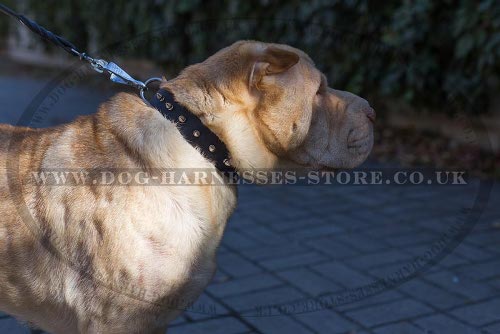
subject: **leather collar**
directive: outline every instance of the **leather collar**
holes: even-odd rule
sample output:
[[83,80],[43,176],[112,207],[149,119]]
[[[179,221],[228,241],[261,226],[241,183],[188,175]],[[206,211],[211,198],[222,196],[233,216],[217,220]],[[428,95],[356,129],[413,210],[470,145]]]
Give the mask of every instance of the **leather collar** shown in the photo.
[[201,120],[187,109],[176,101],[172,93],[164,89],[160,89],[150,100],[151,105],[155,108],[167,119],[175,123],[182,136],[194,147],[202,153],[204,157],[213,162],[216,168],[225,175],[236,176],[236,169],[230,164],[230,159],[229,152],[226,146],[219,137],[203,124]]

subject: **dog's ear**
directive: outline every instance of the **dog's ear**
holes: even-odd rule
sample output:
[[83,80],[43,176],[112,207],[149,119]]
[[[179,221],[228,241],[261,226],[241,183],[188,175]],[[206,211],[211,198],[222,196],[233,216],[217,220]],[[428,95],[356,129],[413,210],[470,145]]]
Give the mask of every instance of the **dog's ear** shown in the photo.
[[258,88],[259,84],[265,75],[273,75],[285,72],[287,70],[296,64],[300,58],[295,52],[273,46],[268,46],[261,54],[257,56],[257,60],[253,64],[249,79],[249,86]]

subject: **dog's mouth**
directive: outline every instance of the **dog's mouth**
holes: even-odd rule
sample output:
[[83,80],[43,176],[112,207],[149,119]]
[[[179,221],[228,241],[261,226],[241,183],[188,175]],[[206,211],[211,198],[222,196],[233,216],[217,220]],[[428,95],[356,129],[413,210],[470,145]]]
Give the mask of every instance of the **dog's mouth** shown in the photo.
[[355,154],[363,155],[367,154],[371,150],[372,142],[372,135],[369,123],[364,125],[356,128],[351,129],[348,134],[347,139],[347,148],[350,153]]
[[348,141],[348,148],[358,148],[366,145],[370,140],[370,135],[366,135],[366,136],[354,140]]
[[350,152],[354,154],[360,154],[360,155],[368,153],[370,150],[371,137],[368,135],[364,137],[348,143],[347,147]]

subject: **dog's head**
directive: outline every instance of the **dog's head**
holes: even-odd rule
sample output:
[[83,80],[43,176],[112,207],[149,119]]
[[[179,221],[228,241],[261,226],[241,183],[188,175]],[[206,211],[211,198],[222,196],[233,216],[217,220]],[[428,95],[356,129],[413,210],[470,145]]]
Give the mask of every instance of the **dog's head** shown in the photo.
[[238,168],[275,168],[279,166],[296,164],[316,168],[351,168],[359,165],[366,159],[373,145],[373,122],[376,115],[367,101],[353,94],[328,87],[327,78],[317,69],[309,56],[303,52],[290,46],[249,41],[241,41],[221,50],[203,62],[187,68],[169,84],[176,86],[180,99],[204,121],[227,144],[232,156],[232,163]]

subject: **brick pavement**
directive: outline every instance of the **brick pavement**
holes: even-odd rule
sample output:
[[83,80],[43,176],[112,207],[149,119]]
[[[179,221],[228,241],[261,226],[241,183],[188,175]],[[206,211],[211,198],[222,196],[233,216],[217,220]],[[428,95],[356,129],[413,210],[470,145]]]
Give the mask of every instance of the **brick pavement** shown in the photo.
[[[229,222],[218,256],[219,269],[212,283],[197,303],[197,310],[208,309],[207,313],[186,312],[172,324],[169,334],[191,333],[358,333],[386,334],[439,333],[500,333],[500,230],[491,224],[500,220],[500,185],[494,188],[487,208],[474,230],[446,257],[411,280],[384,290],[376,295],[312,312],[283,314],[272,316],[255,316],[255,308],[271,304],[298,305],[313,299],[334,297],[382,278],[390,277],[409,264],[417,256],[423,256],[440,236],[463,215],[459,209],[464,206],[469,207],[473,201],[476,187],[472,184],[468,186],[445,187],[425,186],[404,187],[382,186],[317,186],[311,187],[241,186],[239,206]],[[4,314],[0,314],[0,333],[28,333],[26,329]]]

